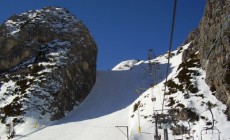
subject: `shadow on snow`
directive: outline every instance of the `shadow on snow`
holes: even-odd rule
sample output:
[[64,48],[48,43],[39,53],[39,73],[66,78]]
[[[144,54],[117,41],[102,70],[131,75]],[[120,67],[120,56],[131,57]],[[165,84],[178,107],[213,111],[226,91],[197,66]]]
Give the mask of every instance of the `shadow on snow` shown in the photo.
[[[142,64],[135,66],[130,70],[124,71],[101,71],[97,72],[97,79],[95,84],[91,92],[88,96],[80,105],[80,106],[73,110],[69,115],[55,123],[52,125],[58,125],[72,122],[76,122],[101,117],[115,112],[123,109],[127,107],[135,101],[140,95],[136,93],[136,89],[144,88],[148,89],[153,82],[152,76],[149,76],[148,68],[148,64]],[[161,82],[165,79],[166,70],[167,64],[160,64],[160,69],[157,70],[156,74],[157,80],[157,84]],[[171,68],[168,72],[171,73]]]

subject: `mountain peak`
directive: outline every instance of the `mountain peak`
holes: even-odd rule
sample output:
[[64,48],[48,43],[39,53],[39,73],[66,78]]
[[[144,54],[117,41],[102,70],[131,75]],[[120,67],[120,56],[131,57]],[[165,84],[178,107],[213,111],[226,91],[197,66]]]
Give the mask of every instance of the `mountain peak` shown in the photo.
[[30,25],[32,26],[33,24],[38,26],[43,26],[45,27],[51,25],[52,29],[53,30],[57,32],[68,32],[75,31],[77,30],[72,28],[74,24],[75,24],[80,21],[76,19],[75,16],[70,13],[67,9],[52,6],[50,7],[46,7],[39,10],[31,10],[27,12],[21,13],[23,14],[18,14],[9,18],[4,24],[8,32],[8,36],[10,35],[14,35],[14,37],[22,30],[20,29],[27,27],[26,25]]

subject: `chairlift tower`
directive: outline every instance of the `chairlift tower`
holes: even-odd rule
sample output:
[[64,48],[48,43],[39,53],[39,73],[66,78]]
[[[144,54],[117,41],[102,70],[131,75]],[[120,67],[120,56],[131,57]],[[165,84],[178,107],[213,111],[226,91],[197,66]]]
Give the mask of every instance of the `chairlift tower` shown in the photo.
[[149,49],[148,52],[148,63],[149,61],[148,65],[149,69],[149,74],[153,79],[153,86],[156,85],[156,70],[159,69],[160,69],[159,63],[155,62],[152,62],[152,60],[156,58],[155,53],[154,55],[154,50],[153,49]]
[[148,62],[149,70],[150,75],[151,74],[153,70],[153,63],[150,61],[155,58],[152,56],[154,56],[153,51],[154,50],[150,49],[148,51],[148,60],[149,64]]

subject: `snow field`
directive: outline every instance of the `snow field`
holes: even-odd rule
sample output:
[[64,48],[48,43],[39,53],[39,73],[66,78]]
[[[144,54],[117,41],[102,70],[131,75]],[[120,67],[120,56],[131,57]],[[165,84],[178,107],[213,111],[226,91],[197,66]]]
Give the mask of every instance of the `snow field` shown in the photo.
[[[73,140],[126,140],[126,128],[121,128],[119,129],[114,126],[128,126],[129,129],[128,134],[130,140],[152,140],[155,132],[154,120],[152,117],[153,113],[162,109],[163,96],[164,90],[164,79],[165,75],[160,75],[166,73],[167,55],[163,55],[151,61],[160,63],[160,69],[156,71],[157,74],[156,85],[153,87],[149,85],[153,83],[152,75],[148,74],[148,61],[134,62],[132,59],[131,62],[127,61],[117,65],[112,71],[99,71],[97,74],[97,81],[90,94],[79,107],[77,107],[64,118],[40,130],[39,129],[44,127],[39,126],[37,132],[26,135],[26,132],[30,132],[29,127],[20,134],[14,139],[31,140],[54,140],[65,140],[63,139]],[[165,96],[165,105],[164,109],[171,108],[168,106],[170,97],[189,108],[194,109],[196,113],[200,115],[199,121],[194,122],[190,124],[191,130],[191,134],[194,140],[200,140],[202,135],[203,140],[216,140],[218,136],[210,131],[201,135],[201,130],[205,127],[207,127],[206,123],[211,120],[211,115],[207,108],[206,103],[210,102],[217,105],[212,108],[215,120],[215,127],[221,131],[220,140],[226,140],[230,139],[229,129],[230,127],[230,123],[223,112],[227,107],[215,98],[204,80],[206,72],[196,67],[200,74],[199,76],[194,76],[192,80],[195,80],[199,90],[197,94],[203,94],[204,98],[197,96],[192,96],[188,99],[185,99],[182,92],[177,92],[177,93]],[[176,51],[174,51],[175,56],[172,57],[170,63],[170,72],[167,79],[173,78],[178,84],[180,82],[176,78],[178,66],[181,62],[182,53],[176,54]],[[171,131],[169,131],[169,140],[183,138],[184,140],[186,135],[173,136]],[[188,127],[188,121],[179,121],[178,123]],[[163,137],[163,130],[159,128],[159,133]],[[183,47],[183,50],[187,48],[189,44]],[[135,106],[139,106],[135,110]],[[201,119],[202,115],[205,119]]]

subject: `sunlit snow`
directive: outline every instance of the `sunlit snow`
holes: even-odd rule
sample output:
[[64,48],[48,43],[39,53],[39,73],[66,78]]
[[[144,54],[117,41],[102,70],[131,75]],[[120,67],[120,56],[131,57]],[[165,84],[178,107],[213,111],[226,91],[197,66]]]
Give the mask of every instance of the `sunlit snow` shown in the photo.
[[[160,67],[156,72],[156,85],[152,87],[153,80],[152,75],[148,72],[149,66],[149,61],[140,61],[138,62],[134,60],[129,61],[125,61],[115,67],[113,71],[97,71],[97,81],[90,94],[79,107],[75,109],[64,118],[49,125],[44,123],[37,125],[37,119],[31,119],[27,126],[19,129],[15,139],[30,140],[52,140],[50,139],[60,140],[126,140],[126,128],[122,127],[119,130],[116,126],[129,126],[128,135],[131,140],[153,140],[155,133],[155,125],[152,116],[156,111],[161,109],[163,99],[165,76],[166,71],[167,55],[163,55],[151,61],[154,62],[158,62]],[[204,98],[197,96],[193,96],[186,100],[181,91],[174,94],[167,95],[165,101],[165,105],[167,105],[170,97],[172,97],[177,101],[184,104],[186,107],[193,108],[197,114],[203,116],[206,120],[200,118],[198,121],[188,124],[188,121],[180,121],[177,123],[186,126],[190,125],[190,134],[194,140],[200,140],[202,135],[203,140],[214,140],[219,138],[215,131],[201,131],[207,126],[206,121],[211,119],[211,114],[205,105],[201,106],[203,102],[210,102],[216,105],[212,110],[214,117],[215,127],[221,132],[220,136],[221,140],[226,140],[230,139],[229,128],[230,130],[230,123],[227,119],[224,113],[226,106],[216,99],[205,82],[205,71],[199,68],[195,68],[201,75],[193,76],[193,80],[196,81],[199,90],[197,94],[203,94]],[[175,78],[176,81],[177,70],[179,65],[182,61],[182,53],[177,54],[174,50],[174,55],[170,61],[170,73],[168,79]],[[171,131],[169,131],[169,140],[186,138],[188,135],[183,135],[173,136]],[[140,102],[138,110],[134,110],[134,105]],[[163,130],[159,128],[159,133],[163,137]],[[185,49],[188,45],[182,47]],[[169,109],[168,105],[164,107]]]

